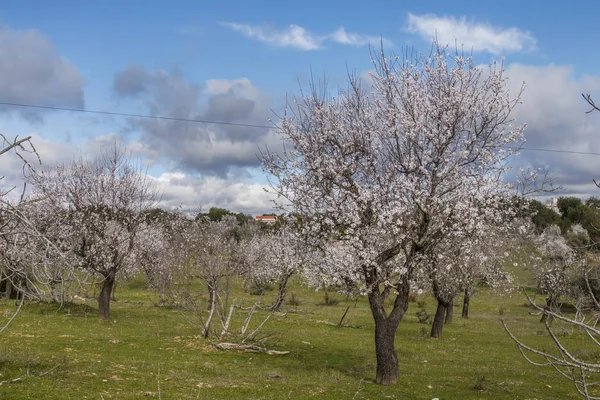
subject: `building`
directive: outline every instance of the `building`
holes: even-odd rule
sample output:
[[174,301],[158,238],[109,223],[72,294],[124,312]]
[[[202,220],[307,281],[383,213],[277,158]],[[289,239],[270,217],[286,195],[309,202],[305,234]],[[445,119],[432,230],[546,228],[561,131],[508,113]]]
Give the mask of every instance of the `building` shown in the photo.
[[268,224],[275,224],[277,220],[277,216],[273,215],[261,215],[255,217],[256,221],[262,222]]
[[561,214],[561,213],[558,207],[558,199],[556,198],[552,198],[548,200],[547,199],[546,205],[547,207],[556,212],[559,214]]

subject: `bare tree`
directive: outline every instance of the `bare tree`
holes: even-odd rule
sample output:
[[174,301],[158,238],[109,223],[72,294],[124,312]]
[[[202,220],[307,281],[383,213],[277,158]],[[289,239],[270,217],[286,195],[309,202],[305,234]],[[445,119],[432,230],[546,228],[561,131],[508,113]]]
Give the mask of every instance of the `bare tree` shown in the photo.
[[133,163],[124,150],[115,144],[112,149],[103,151],[99,156],[92,160],[80,159],[69,164],[38,172],[32,170],[31,179],[34,189],[29,201],[34,202],[37,209],[43,211],[35,223],[49,227],[47,236],[56,246],[69,252],[72,268],[90,272],[102,278],[102,287],[98,297],[99,317],[104,320],[110,318],[110,301],[116,278],[120,271],[137,268],[136,253],[141,231],[145,228],[145,211],[154,206],[158,199],[158,195],[151,181],[139,166]]
[[[376,381],[380,384],[395,384],[399,377],[398,359],[394,347],[395,333],[407,310],[411,279],[448,235],[459,233],[485,221],[498,224],[511,211],[502,206],[509,190],[503,179],[507,159],[513,152],[503,147],[522,138],[521,128],[511,125],[510,113],[519,102],[519,93],[512,99],[507,91],[502,66],[494,64],[484,73],[471,59],[460,54],[451,54],[435,42],[431,54],[420,54],[408,60],[404,57],[386,57],[384,53],[374,55],[373,86],[364,91],[358,78],[351,75],[348,88],[333,99],[313,88],[312,94],[295,100],[279,122],[278,129],[284,145],[281,153],[269,153],[264,156],[264,168],[273,175],[272,187],[279,197],[281,206],[291,205],[300,216],[306,241],[324,249],[327,242],[341,241],[348,256],[340,253],[340,262],[317,267],[315,276],[334,277],[337,282],[354,282],[367,295],[375,323],[375,341],[377,365]],[[394,296],[391,309],[387,310],[388,298]]]

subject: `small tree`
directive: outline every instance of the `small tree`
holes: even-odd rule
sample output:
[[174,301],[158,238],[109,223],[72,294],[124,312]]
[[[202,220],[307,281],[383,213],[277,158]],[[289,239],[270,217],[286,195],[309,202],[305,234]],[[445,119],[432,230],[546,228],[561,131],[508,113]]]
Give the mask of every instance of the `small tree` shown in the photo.
[[301,239],[292,225],[288,224],[276,230],[262,234],[257,234],[244,245],[242,249],[244,262],[247,266],[247,279],[258,285],[274,282],[278,283],[278,295],[271,309],[276,310],[280,308],[285,299],[287,284],[290,278],[300,270],[310,259],[310,250]]
[[[567,241],[561,234],[559,226],[552,226],[545,229],[544,231],[537,239],[538,248],[542,256],[534,264],[534,271],[538,286],[541,291],[548,296],[546,300],[546,306],[549,310],[554,309],[558,306],[559,298],[564,295],[568,295],[572,298],[577,297],[577,283],[578,277],[582,276],[582,268],[581,260],[578,259],[576,251],[568,245]],[[548,314],[543,313],[541,322],[544,322]]]
[[111,150],[103,151],[101,155],[92,160],[79,159],[70,164],[39,172],[33,171],[30,178],[35,188],[30,201],[35,201],[36,207],[45,211],[36,223],[50,226],[48,237],[59,248],[68,249],[72,259],[71,267],[88,271],[101,277],[103,283],[98,299],[100,319],[110,318],[110,301],[117,274],[127,269],[134,270],[138,268],[135,251],[139,243],[140,233],[145,227],[146,211],[155,205],[159,198],[150,180],[139,167],[131,162],[124,150],[115,145]]
[[[217,221],[210,220],[203,217],[191,224],[184,232],[184,262],[178,265],[174,272],[176,276],[174,282],[173,295],[176,301],[183,305],[186,309],[193,312],[195,316],[200,322],[202,336],[209,337],[213,318],[217,313],[221,318],[222,325],[226,325],[229,303],[229,290],[231,279],[240,274],[239,261],[239,245],[237,237],[240,228],[235,217],[227,214]],[[206,299],[202,293],[208,293],[208,307],[206,305]],[[204,311],[208,308],[208,317],[204,315]]]
[[[335,276],[339,282],[353,282],[367,294],[375,325],[375,345],[377,364],[376,383],[395,384],[399,377],[398,359],[394,347],[395,333],[407,309],[411,278],[449,234],[469,229],[483,221],[499,223],[509,211],[501,206],[509,188],[502,180],[511,151],[502,147],[521,139],[521,129],[512,126],[509,115],[520,99],[508,95],[502,67],[495,64],[484,74],[468,56],[450,54],[435,42],[430,55],[421,54],[412,59],[388,57],[382,52],[374,57],[373,86],[364,91],[358,78],[351,76],[348,89],[340,92],[337,98],[330,98],[313,88],[312,94],[294,100],[294,109],[287,109],[277,128],[284,144],[281,153],[268,153],[263,157],[264,168],[274,176],[272,184],[282,206],[292,205],[301,218],[303,232],[309,244],[323,248],[331,240],[343,242],[348,257],[342,255],[337,266],[324,271],[318,267],[316,274]],[[395,296],[390,311],[385,307],[389,296]]]
[[[30,241],[40,236],[39,234],[19,209],[20,200],[17,194],[14,201],[9,198],[10,194],[15,190],[16,186],[8,188],[0,186],[0,283],[3,288],[3,297],[10,298],[15,286],[22,301],[17,309],[4,325],[0,327],[0,334],[4,331],[18,314],[25,297],[24,289],[27,284],[27,277],[23,278],[20,272],[24,269],[23,258],[18,256],[29,245]],[[34,165],[30,164],[23,155],[27,153],[37,154],[30,137],[20,138],[16,137],[11,140],[0,133],[0,156],[5,157],[12,154],[20,158],[24,166],[34,170]],[[0,184],[4,183],[4,176],[0,176]]]

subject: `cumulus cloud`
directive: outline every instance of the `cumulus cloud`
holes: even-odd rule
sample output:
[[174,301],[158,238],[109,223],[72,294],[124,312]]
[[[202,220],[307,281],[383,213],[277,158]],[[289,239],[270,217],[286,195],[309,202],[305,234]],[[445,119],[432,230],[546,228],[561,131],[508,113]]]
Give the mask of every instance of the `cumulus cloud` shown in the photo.
[[208,80],[204,91],[200,86],[187,82],[181,74],[162,71],[147,71],[142,67],[129,66],[115,76],[114,90],[117,95],[139,98],[147,107],[149,113],[166,117],[221,122],[217,124],[188,122],[159,119],[129,119],[129,130],[142,134],[140,141],[145,144],[148,157],[155,162],[164,161],[171,169],[224,177],[232,174],[238,175],[246,169],[258,166],[260,149],[279,142],[276,135],[269,127],[267,119],[271,114],[269,109],[270,99],[262,94],[247,78],[232,80]]
[[[550,149],[565,151],[599,153],[600,121],[600,113],[585,114],[589,107],[581,97],[581,93],[590,93],[600,99],[600,77],[577,77],[571,67],[554,65],[540,66],[531,66],[519,64],[511,64],[506,71],[512,92],[516,93],[524,80],[526,87],[521,99],[523,103],[516,108],[513,115],[517,124],[527,123],[525,134],[527,148]],[[594,195],[600,195],[592,180],[600,178],[600,172],[598,168],[599,156],[553,152],[522,150],[519,161],[529,166],[547,168],[557,179],[557,184],[562,185],[568,193]]]
[[[0,101],[4,102],[61,107],[84,108],[84,95],[83,90],[84,80],[76,67],[60,54],[51,41],[39,32],[34,30],[19,31],[4,27],[0,27]],[[30,119],[40,119],[40,112],[29,109],[19,109],[21,115]],[[0,107],[1,112],[12,112],[17,109],[13,107]]]
[[324,42],[331,41],[340,44],[356,46],[362,46],[383,41],[384,44],[391,45],[391,41],[381,37],[371,36],[348,32],[342,26],[330,34],[322,35],[315,35],[305,28],[294,24],[289,25],[286,29],[282,30],[270,27],[228,22],[223,22],[221,25],[240,32],[246,36],[257,40],[261,42],[280,47],[288,47],[306,51],[319,50],[324,49]]
[[436,38],[441,44],[452,44],[456,43],[469,51],[480,52],[487,52],[497,55],[509,52],[531,51],[536,47],[536,39],[528,32],[515,27],[503,28],[467,20],[466,17],[438,16],[434,14],[415,15],[408,12],[407,31],[418,35],[428,41]]
[[[206,210],[213,206],[226,208],[238,212],[242,212],[254,215],[267,212],[275,212],[272,201],[274,195],[265,191],[265,185],[249,182],[243,179],[227,179],[211,176],[203,176],[196,174],[187,174],[180,172],[171,173],[163,172],[149,177],[161,194],[161,200],[159,206],[169,210],[180,207],[189,212],[194,212],[201,208]],[[21,153],[35,169],[51,168],[57,165],[69,163],[81,157],[91,159],[100,154],[102,150],[109,149],[117,143],[125,148],[134,163],[145,151],[145,144],[135,141],[125,143],[121,142],[116,134],[112,133],[95,137],[77,146],[62,142],[55,142],[32,133],[32,142],[38,151],[42,164],[38,164],[37,157],[33,154]],[[0,190],[4,192],[14,187],[15,188],[9,195],[8,199],[17,200],[23,188],[24,177],[22,159],[11,153],[7,153],[0,156],[0,169],[5,178],[0,181]]]

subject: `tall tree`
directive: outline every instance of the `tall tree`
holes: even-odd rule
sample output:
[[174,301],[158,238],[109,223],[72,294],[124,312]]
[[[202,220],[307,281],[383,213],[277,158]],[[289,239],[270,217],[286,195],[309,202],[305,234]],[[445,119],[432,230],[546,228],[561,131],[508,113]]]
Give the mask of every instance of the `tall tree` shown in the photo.
[[[294,101],[293,108],[288,108],[278,124],[278,131],[284,144],[282,152],[265,154],[263,161],[265,169],[274,175],[272,186],[284,206],[291,203],[300,215],[306,240],[316,247],[333,240],[343,242],[346,255],[340,254],[340,263],[327,263],[327,270],[319,266],[315,273],[326,276],[336,276],[339,282],[355,282],[367,294],[375,324],[375,344],[377,364],[376,382],[380,384],[395,384],[399,377],[398,359],[394,347],[395,332],[407,309],[411,278],[448,235],[460,235],[485,221],[498,223],[510,210],[502,206],[509,189],[503,180],[507,159],[512,153],[503,146],[522,139],[521,128],[512,126],[509,115],[520,99],[509,97],[501,65],[493,64],[487,72],[477,68],[471,58],[451,53],[435,42],[431,54],[420,54],[409,60],[398,57],[386,57],[384,53],[374,55],[373,86],[364,90],[358,77],[350,76],[348,88],[332,98],[314,88],[310,94]],[[389,296],[395,296],[390,309],[385,309]]]

